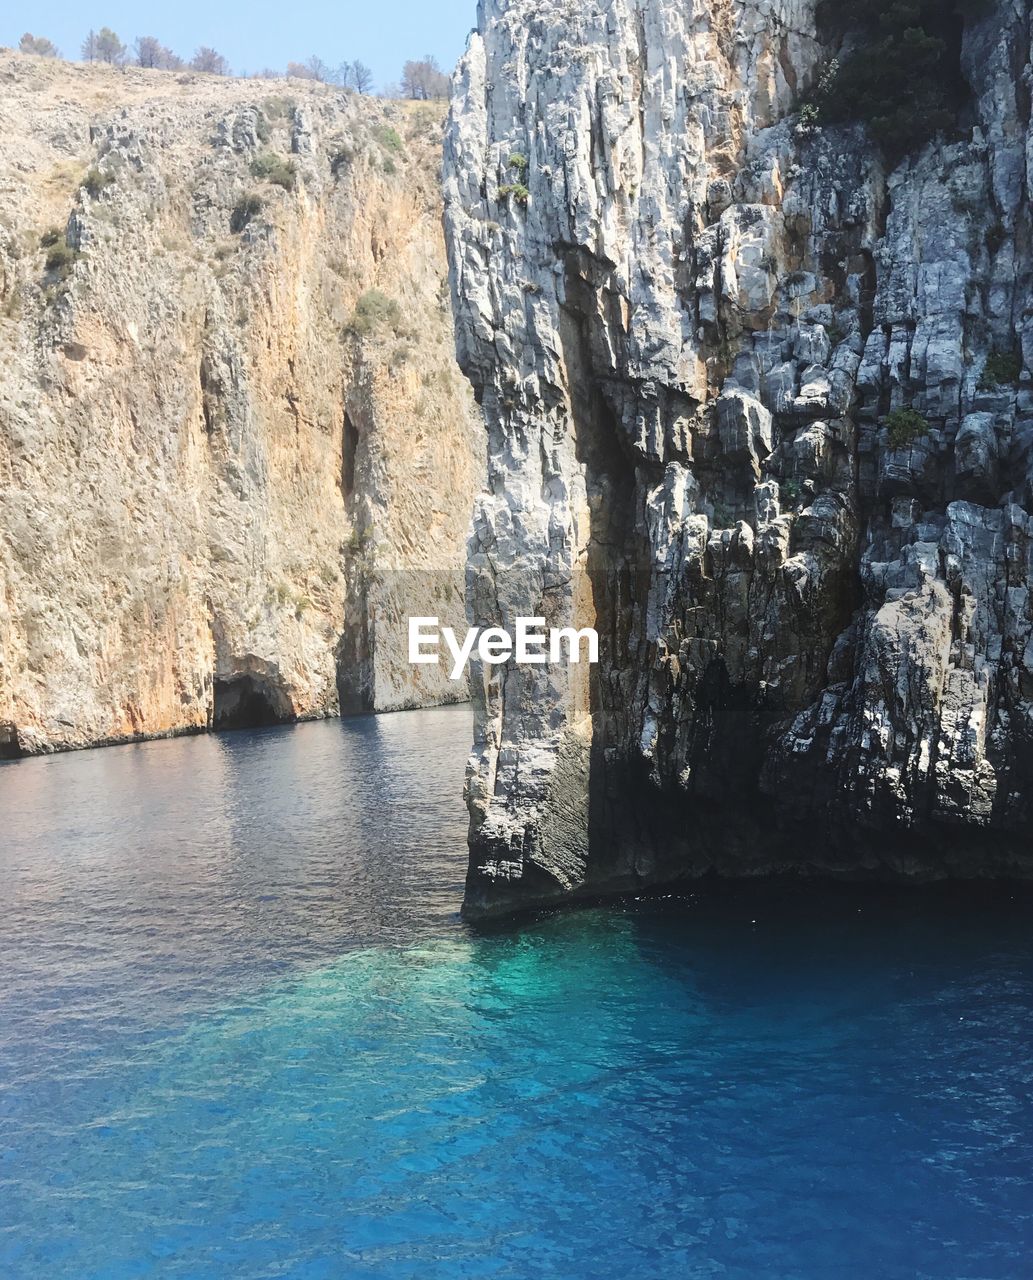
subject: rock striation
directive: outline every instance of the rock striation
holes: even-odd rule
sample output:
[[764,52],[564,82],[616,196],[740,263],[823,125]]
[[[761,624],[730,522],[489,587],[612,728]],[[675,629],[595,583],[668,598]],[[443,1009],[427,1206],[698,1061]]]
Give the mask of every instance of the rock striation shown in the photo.
[[446,220],[458,354],[484,412],[489,442],[488,483],[476,506],[468,570],[468,610],[485,626],[527,614],[599,628],[603,659],[597,668],[502,667],[475,673],[476,737],[468,777],[472,851],[465,908],[473,915],[574,896],[668,884],[714,871],[737,876],[777,871],[922,877],[1033,872],[1033,255],[1030,7],[1024,0],[999,0],[963,28],[960,59],[969,95],[956,131],[888,171],[860,125],[817,129],[798,110],[834,53],[817,38],[813,0],[481,0],[479,27],[458,70],[446,145]]
[[466,696],[436,668],[410,668],[401,639],[402,609],[463,621],[462,574],[472,495],[482,482],[483,444],[470,389],[455,364],[438,184],[441,119],[432,106],[379,103],[304,81],[268,82],[79,66],[3,53],[0,75],[0,756],[200,729],[424,704]]

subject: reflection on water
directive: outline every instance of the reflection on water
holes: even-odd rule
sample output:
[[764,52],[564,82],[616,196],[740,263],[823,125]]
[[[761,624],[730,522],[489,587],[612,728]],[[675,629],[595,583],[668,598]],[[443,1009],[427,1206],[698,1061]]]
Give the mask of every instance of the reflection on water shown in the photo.
[[[45,984],[55,1010],[84,977],[94,984],[96,999],[112,996],[115,1018],[128,1008],[169,1012],[220,995],[226,983],[237,984],[369,942],[403,942],[453,923],[462,891],[466,824],[461,791],[471,726],[467,707],[163,741],[17,762],[0,767],[0,866],[6,908],[0,924],[0,954],[5,980],[1,1006],[17,1012],[39,1002]],[[53,1029],[48,1015],[35,1032],[48,1042]]]
[[8,906],[0,922],[0,1274],[16,1277],[466,1277],[663,1278],[678,1276],[1017,1280],[1033,1243],[1033,940],[1028,899],[1008,895],[753,888],[561,914],[478,935],[456,920],[465,827],[459,792],[470,722],[463,708],[34,760],[0,769],[0,805],[8,835],[0,859]]

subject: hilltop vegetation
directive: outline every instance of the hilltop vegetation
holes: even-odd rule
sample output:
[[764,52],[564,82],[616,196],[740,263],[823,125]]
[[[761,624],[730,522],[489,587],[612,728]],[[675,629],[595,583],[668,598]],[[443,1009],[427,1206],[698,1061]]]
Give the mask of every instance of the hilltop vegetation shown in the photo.
[[[223,76],[232,76],[230,63],[222,53],[208,46],[199,46],[188,62],[153,35],[136,36],[130,48],[112,28],[104,26],[98,30],[90,29],[79,50],[83,62],[119,66],[134,65],[145,69],[186,70]],[[344,61],[333,67],[315,54],[304,61],[288,61],[285,71],[267,67],[255,73],[258,78],[293,78],[332,84],[363,94],[374,92],[373,72],[360,60]],[[382,87],[380,96],[411,99],[417,101],[447,98],[449,90],[449,78],[431,54],[404,62],[399,83]],[[46,58],[62,58],[62,52],[49,38],[25,32],[18,43],[20,52]]]

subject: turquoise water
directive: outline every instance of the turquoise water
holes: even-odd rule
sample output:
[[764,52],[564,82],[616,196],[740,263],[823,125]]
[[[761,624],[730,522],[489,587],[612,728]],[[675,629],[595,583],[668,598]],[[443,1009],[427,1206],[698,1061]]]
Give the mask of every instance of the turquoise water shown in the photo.
[[5,905],[0,930],[0,1274],[6,1277],[585,1277],[1005,1278],[1028,1276],[1033,1236],[1033,937],[1027,896],[1000,892],[710,889],[691,898],[562,913],[481,934],[454,916],[463,863],[460,779],[470,724],[463,708],[29,760],[0,769]]

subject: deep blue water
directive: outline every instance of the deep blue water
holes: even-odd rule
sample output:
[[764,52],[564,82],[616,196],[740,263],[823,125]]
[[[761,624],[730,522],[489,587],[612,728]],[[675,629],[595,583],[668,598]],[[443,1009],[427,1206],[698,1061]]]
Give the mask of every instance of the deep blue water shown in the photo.
[[709,889],[689,899],[567,912],[479,934],[457,921],[466,828],[460,793],[470,721],[464,708],[149,744],[13,763],[0,769],[0,1275],[7,1278],[306,1277],[721,1280],[993,1280],[1029,1277],[1033,1252],[1033,931],[1030,899],[1016,893],[793,888]]

